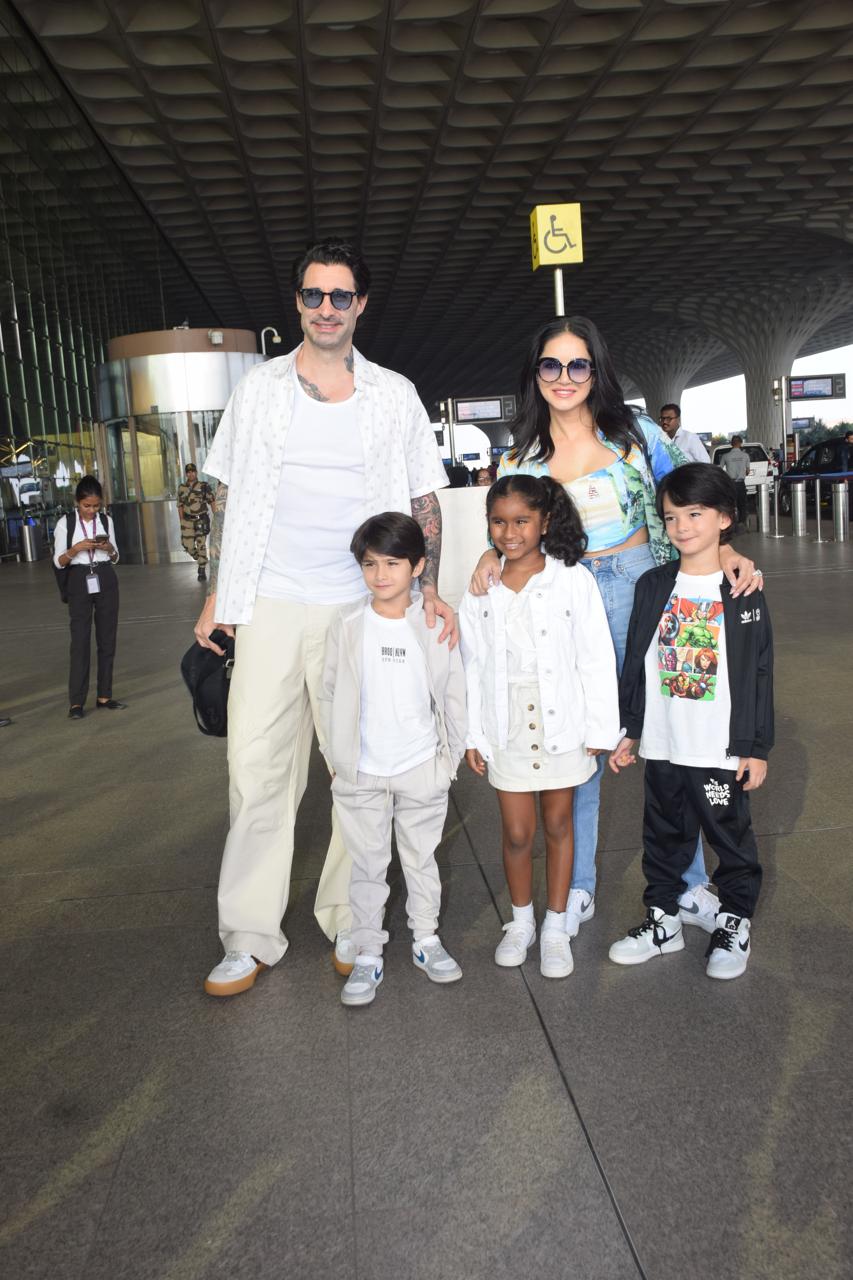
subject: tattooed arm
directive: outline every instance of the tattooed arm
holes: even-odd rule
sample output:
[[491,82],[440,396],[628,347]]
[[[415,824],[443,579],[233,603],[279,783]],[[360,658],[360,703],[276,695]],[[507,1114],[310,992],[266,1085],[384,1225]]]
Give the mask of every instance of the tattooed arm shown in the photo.
[[411,500],[411,514],[421,528],[424,535],[426,550],[425,566],[420,577],[421,590],[426,594],[430,590],[436,592],[441,551],[442,520],[440,507],[435,491]]
[[209,580],[208,595],[215,595],[221,554],[228,489],[223,483],[219,482],[216,489],[208,551],[209,563]]
[[458,640],[458,627],[453,610],[437,596],[437,587],[441,549],[442,522],[440,506],[435,491],[411,501],[411,514],[423,531],[426,549],[424,568],[420,576],[420,585],[424,600],[424,609],[428,626],[434,627],[436,615],[442,618],[444,624],[439,640],[450,637],[450,647],[454,648]]
[[200,645],[221,655],[224,651],[210,640],[210,633],[218,627],[229,635],[234,635],[234,627],[216,623],[215,615],[217,582],[221,555],[228,491],[227,486],[220,482],[217,486],[215,496],[215,505],[209,542],[209,582],[207,598],[203,609],[194,629],[195,638]]

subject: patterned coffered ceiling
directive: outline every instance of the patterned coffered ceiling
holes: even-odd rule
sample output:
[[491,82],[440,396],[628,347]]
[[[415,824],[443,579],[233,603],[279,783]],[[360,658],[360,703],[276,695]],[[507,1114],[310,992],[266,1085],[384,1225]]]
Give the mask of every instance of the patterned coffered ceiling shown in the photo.
[[[727,315],[782,314],[814,280],[843,281],[853,274],[853,4],[849,0],[728,3],[718,0],[115,0],[15,0],[17,14],[199,289],[191,322],[246,326],[279,325],[289,345],[297,340],[288,286],[291,261],[309,239],[337,232],[357,237],[365,248],[375,279],[357,341],[367,354],[412,376],[429,402],[439,395],[511,389],[525,337],[553,308],[548,272],[530,273],[527,220],[532,204],[577,200],[583,204],[586,263],[566,271],[567,306],[598,318],[619,356],[635,368],[643,338],[677,344],[680,330],[705,341],[704,316],[715,320],[708,362],[693,380],[738,371],[738,359],[719,337]],[[853,295],[804,346],[812,350],[853,338]]]

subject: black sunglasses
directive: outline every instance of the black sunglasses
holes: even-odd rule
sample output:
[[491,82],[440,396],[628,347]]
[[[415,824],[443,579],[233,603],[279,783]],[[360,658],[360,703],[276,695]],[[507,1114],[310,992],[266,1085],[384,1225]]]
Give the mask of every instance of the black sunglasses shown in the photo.
[[590,360],[582,358],[576,358],[564,364],[552,357],[543,357],[537,361],[536,366],[537,374],[542,381],[548,383],[559,381],[563,370],[565,369],[570,380],[577,384],[582,384],[588,381],[596,368]]
[[297,291],[306,309],[317,309],[322,305],[324,298],[329,298],[334,308],[340,311],[349,310],[355,297],[359,296],[357,292],[338,288],[328,292],[313,288],[304,288]]

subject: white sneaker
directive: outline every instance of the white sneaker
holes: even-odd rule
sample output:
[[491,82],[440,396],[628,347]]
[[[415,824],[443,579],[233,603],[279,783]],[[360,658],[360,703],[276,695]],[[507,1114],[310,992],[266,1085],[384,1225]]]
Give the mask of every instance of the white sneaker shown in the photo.
[[716,920],[716,926],[712,934],[706,954],[708,958],[706,972],[709,977],[717,979],[733,979],[743,974],[746,969],[751,949],[750,936],[750,919],[719,910]]
[[680,921],[678,915],[666,915],[661,908],[648,908],[646,918],[640,926],[630,929],[626,937],[613,944],[609,950],[609,958],[616,963],[624,965],[635,965],[643,963],[655,956],[683,950],[685,945]]
[[719,899],[704,886],[700,886],[692,890],[688,890],[679,897],[679,917],[682,923],[695,925],[710,933],[715,929],[715,917],[720,908]]
[[571,947],[571,940],[565,929],[542,929],[540,936],[540,971],[543,976],[549,978],[562,978],[570,975],[574,968]]
[[581,924],[586,922],[593,918],[595,911],[595,902],[594,895],[590,895],[587,891],[579,889],[571,889],[568,896],[566,911],[566,923],[565,928],[567,935],[571,938],[577,936]]
[[344,1005],[351,1006],[365,1005],[374,1001],[377,986],[382,982],[384,974],[382,960],[378,957],[361,953],[356,958],[352,972],[341,992],[341,1000]]
[[437,983],[452,983],[462,978],[462,969],[444,948],[436,934],[413,943],[412,952],[414,966],[425,972],[430,980]]
[[495,963],[502,967],[516,967],[522,965],[526,959],[528,950],[535,940],[536,936],[536,929],[534,924],[527,924],[521,921],[513,920],[503,926],[504,936],[497,948],[495,954]]
[[352,971],[358,952],[357,946],[352,940],[349,931],[342,930],[337,933],[333,955],[333,965],[337,972],[344,976],[348,976]]
[[229,951],[208,976],[204,984],[205,993],[214,996],[230,996],[252,988],[259,973],[267,969],[267,965],[255,959],[251,954],[240,951]]

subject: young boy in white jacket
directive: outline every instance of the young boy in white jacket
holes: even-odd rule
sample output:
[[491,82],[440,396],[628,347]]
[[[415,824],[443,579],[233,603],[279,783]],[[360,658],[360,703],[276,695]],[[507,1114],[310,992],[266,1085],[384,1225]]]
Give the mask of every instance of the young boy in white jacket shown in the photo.
[[383,978],[383,948],[389,937],[382,924],[388,893],[387,872],[391,857],[392,820],[408,894],[408,922],[413,935],[413,962],[435,983],[450,983],[462,978],[461,968],[443,947],[437,935],[441,888],[435,856],[447,814],[449,788],[466,743],[465,680],[459,651],[439,642],[439,629],[427,627],[421,596],[411,588],[424,567],[425,547],[422,529],[410,516],[390,511],[364,521],[350,543],[371,596],[344,610],[329,630],[320,698],[320,712],[327,762],[333,774],[332,794],[341,832],[352,861],[350,895],[357,959],[340,998],[351,1007],[371,1003]]

